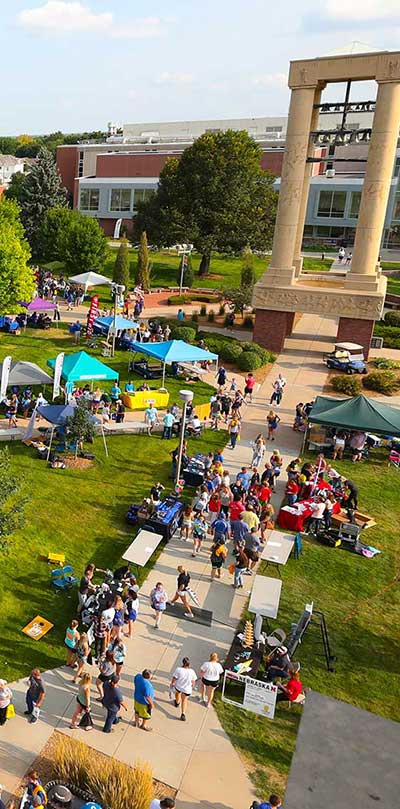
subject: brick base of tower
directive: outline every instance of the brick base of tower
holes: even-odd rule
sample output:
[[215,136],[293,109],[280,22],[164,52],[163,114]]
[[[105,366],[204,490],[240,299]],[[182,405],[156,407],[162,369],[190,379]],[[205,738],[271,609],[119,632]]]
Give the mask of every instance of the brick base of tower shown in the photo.
[[337,334],[337,342],[352,342],[361,345],[364,350],[364,356],[367,361],[369,355],[371,339],[373,333],[374,325],[375,321],[354,318],[340,317]]
[[253,336],[254,342],[271,351],[278,354],[283,350],[285,338],[292,333],[295,317],[295,313],[272,310],[256,309],[256,316]]

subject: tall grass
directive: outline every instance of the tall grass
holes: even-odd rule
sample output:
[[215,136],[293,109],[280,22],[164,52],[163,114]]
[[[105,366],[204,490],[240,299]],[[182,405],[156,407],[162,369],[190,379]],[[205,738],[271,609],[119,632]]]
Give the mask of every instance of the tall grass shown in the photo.
[[58,741],[54,755],[54,765],[58,777],[68,783],[91,793],[96,800],[109,809],[147,809],[154,795],[152,768],[147,762],[137,762],[131,767],[116,760],[102,755],[93,755],[93,750],[82,742],[64,736]]

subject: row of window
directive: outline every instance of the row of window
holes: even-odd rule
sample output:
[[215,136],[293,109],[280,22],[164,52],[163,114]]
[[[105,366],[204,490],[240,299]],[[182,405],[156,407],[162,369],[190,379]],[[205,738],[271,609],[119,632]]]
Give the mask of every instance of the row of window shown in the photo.
[[[347,191],[323,190],[319,194],[317,213],[317,217],[332,218],[343,218],[345,215],[347,196]],[[350,205],[348,210],[347,217],[357,219],[361,200],[361,192],[357,191],[351,193]]]
[[[152,189],[113,188],[109,193],[109,203],[108,210],[111,212],[129,212],[135,209],[138,203],[147,201],[156,192]],[[79,207],[80,211],[98,211],[100,203],[100,188],[83,188],[80,190]]]

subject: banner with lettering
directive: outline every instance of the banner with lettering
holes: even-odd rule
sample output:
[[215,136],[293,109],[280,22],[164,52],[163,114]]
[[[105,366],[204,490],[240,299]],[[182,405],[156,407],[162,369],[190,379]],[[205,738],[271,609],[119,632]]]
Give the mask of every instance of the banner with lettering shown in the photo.
[[0,395],[1,401],[6,395],[10,371],[12,360],[12,356],[6,356],[3,361],[2,365],[1,378]]
[[53,392],[53,397],[52,395],[53,400],[60,395],[60,389],[61,377],[63,365],[65,354],[62,352],[57,355],[55,363],[54,371]]
[[92,337],[93,333],[93,325],[95,320],[99,314],[99,297],[96,295],[94,295],[91,300],[91,303],[87,319],[86,337],[88,338]]

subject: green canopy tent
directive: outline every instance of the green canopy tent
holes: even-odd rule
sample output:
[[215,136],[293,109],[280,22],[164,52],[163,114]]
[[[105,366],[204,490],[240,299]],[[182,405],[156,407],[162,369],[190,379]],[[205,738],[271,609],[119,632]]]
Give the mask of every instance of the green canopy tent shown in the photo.
[[310,424],[317,424],[345,429],[361,430],[375,434],[400,437],[400,409],[384,404],[360,395],[352,398],[341,399],[319,396],[316,399],[309,417]]

